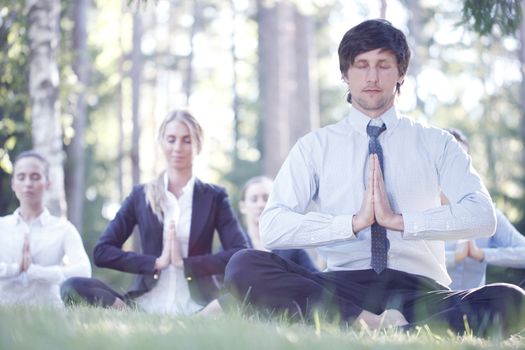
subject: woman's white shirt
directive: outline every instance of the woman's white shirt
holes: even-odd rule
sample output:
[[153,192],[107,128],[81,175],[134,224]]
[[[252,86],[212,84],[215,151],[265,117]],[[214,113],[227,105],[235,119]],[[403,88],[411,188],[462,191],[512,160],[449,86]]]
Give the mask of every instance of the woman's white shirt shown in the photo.
[[[156,313],[178,315],[190,315],[200,311],[203,307],[191,299],[188,283],[182,269],[170,265],[162,270],[158,281],[153,289],[137,298],[136,300],[141,308],[150,313]],[[176,236],[180,244],[182,256],[187,258],[191,226],[193,196],[193,192],[195,180],[193,176],[183,188],[181,196],[177,199],[172,193],[168,191],[168,177],[165,173],[164,182],[167,202],[165,207],[163,229],[164,241],[166,241],[169,226],[171,221],[175,221],[176,232]]]
[[[18,209],[11,215],[0,217],[0,304],[48,304],[62,306],[59,291],[60,284],[69,277],[91,277],[91,266],[79,233],[73,225],[65,219],[53,216],[46,208],[39,217],[29,223],[25,222],[20,215]],[[28,234],[32,262],[27,272],[19,273],[25,234]]]

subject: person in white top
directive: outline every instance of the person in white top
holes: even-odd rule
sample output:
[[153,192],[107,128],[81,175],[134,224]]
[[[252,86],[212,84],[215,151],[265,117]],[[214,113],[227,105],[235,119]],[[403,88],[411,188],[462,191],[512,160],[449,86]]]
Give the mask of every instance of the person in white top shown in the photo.
[[[227,194],[223,188],[202,182],[193,175],[193,160],[202,149],[202,128],[192,114],[185,110],[175,110],[166,117],[160,126],[158,139],[167,165],[167,169],[151,182],[135,187],[97,242],[94,251],[94,262],[98,266],[136,274],[135,281],[127,293],[121,294],[96,279],[74,278],[65,282],[62,287],[62,298],[70,305],[81,301],[106,307],[125,308],[132,305],[147,312],[176,315],[190,315],[199,312],[214,312],[219,310],[220,282],[229,258],[237,251],[247,247],[247,243],[229,202]],[[136,225],[139,231],[142,251],[138,252],[124,251],[123,246]],[[216,231],[222,249],[211,250]]]
[[[452,281],[449,288],[456,290],[480,287],[486,284],[486,270],[488,265],[518,268],[525,268],[525,237],[516,229],[505,215],[500,211],[496,209],[497,226],[493,236],[467,240],[455,241],[447,241],[445,246],[446,252],[446,259],[447,269]],[[467,138],[460,130],[450,128],[446,130],[452,134],[466,152],[469,153],[469,144]],[[442,203],[449,204],[447,198],[443,196]]]
[[[299,139],[277,174],[269,200],[260,220],[261,239],[268,249],[316,247],[327,262],[327,270],[318,274],[296,269],[270,252],[247,250],[236,253],[226,267],[225,284],[230,292],[246,303],[275,314],[282,312],[300,319],[313,320],[316,312],[349,324],[364,325],[371,330],[394,326],[409,329],[416,325],[427,324],[434,329],[448,328],[462,334],[467,323],[474,334],[485,336],[501,330],[503,335],[518,331],[525,325],[525,293],[521,288],[506,284],[491,285],[472,290],[453,292],[446,286],[451,282],[446,270],[444,240],[490,236],[495,230],[495,214],[491,199],[467,155],[448,132],[420,124],[399,115],[393,105],[404,80],[410,57],[410,51],[404,34],[385,20],[368,20],[348,30],[339,46],[340,73],[348,88],[347,101],[352,104],[348,117],[337,123],[314,131]],[[441,191],[449,198],[451,205],[441,206]]]
[[91,277],[91,266],[80,236],[75,227],[68,220],[51,215],[44,206],[44,195],[50,185],[49,174],[49,165],[45,158],[33,151],[24,151],[17,156],[14,163],[11,186],[20,204],[19,208],[11,215],[0,217],[0,304],[29,304],[63,306],[59,292],[60,285],[65,279],[76,276]]
[[[241,191],[239,203],[239,210],[243,217],[246,228],[246,232],[249,244],[253,249],[266,250],[260,239],[259,226],[260,217],[266,205],[274,182],[269,178],[265,176],[255,176],[246,181]],[[317,272],[318,270],[307,252],[302,249],[279,249],[271,251],[281,257],[289,260],[313,272]]]

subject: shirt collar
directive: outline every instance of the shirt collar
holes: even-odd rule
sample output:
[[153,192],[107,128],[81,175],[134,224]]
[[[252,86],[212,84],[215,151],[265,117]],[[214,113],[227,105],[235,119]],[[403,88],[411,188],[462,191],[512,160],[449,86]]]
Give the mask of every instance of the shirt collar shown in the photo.
[[[48,210],[47,208],[44,208],[43,212],[35,219],[31,222],[26,224],[36,225],[34,224],[44,227],[50,222],[51,215]],[[13,216],[14,224],[18,225],[23,222],[26,223],[23,219],[20,214],[20,208],[17,208],[13,213],[12,218]]]
[[[193,192],[195,181],[195,177],[193,174],[186,184],[182,189],[182,194],[180,198],[180,199],[185,198],[191,198],[193,194]],[[167,195],[173,195],[172,193],[168,191],[168,177],[167,170],[164,174],[164,189]]]
[[[366,130],[371,118],[366,115],[357,109],[353,107],[351,107],[348,118],[348,121],[351,127],[358,132],[364,135],[368,135]],[[400,118],[394,106],[383,113],[379,118],[385,123],[386,127],[386,132],[390,134],[398,123]]]

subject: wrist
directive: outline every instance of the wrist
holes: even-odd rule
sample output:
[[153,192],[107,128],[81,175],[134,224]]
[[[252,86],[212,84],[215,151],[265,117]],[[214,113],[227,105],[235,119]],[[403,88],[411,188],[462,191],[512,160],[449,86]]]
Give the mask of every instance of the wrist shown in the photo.
[[388,229],[394,230],[397,231],[404,231],[404,223],[403,216],[400,214],[391,213],[393,214],[388,217],[388,218],[383,226]]
[[159,257],[160,258],[156,258],[154,266],[154,270],[161,270],[165,268],[168,264]]
[[182,258],[178,259],[177,259],[172,262],[172,265],[177,268],[182,269],[184,267],[184,263]]
[[371,226],[373,222],[372,223],[364,222],[356,213],[352,218],[352,231],[356,234],[367,227]]
[[479,262],[484,262],[485,258],[485,254],[484,254],[483,250],[479,250],[479,252],[476,258]]

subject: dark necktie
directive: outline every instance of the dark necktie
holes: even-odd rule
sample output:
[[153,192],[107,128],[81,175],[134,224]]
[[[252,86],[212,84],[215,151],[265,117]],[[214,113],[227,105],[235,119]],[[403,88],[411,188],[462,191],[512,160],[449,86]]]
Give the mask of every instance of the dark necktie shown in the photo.
[[[371,226],[371,266],[377,274],[381,273],[387,266],[387,255],[389,247],[389,241],[387,237],[386,229],[382,226],[376,223]],[[387,129],[384,123],[382,126],[373,126],[369,124],[367,127],[367,133],[370,137],[369,142],[369,154],[377,154],[382,172],[383,172],[383,155],[382,148],[379,142],[378,138],[381,133]]]

